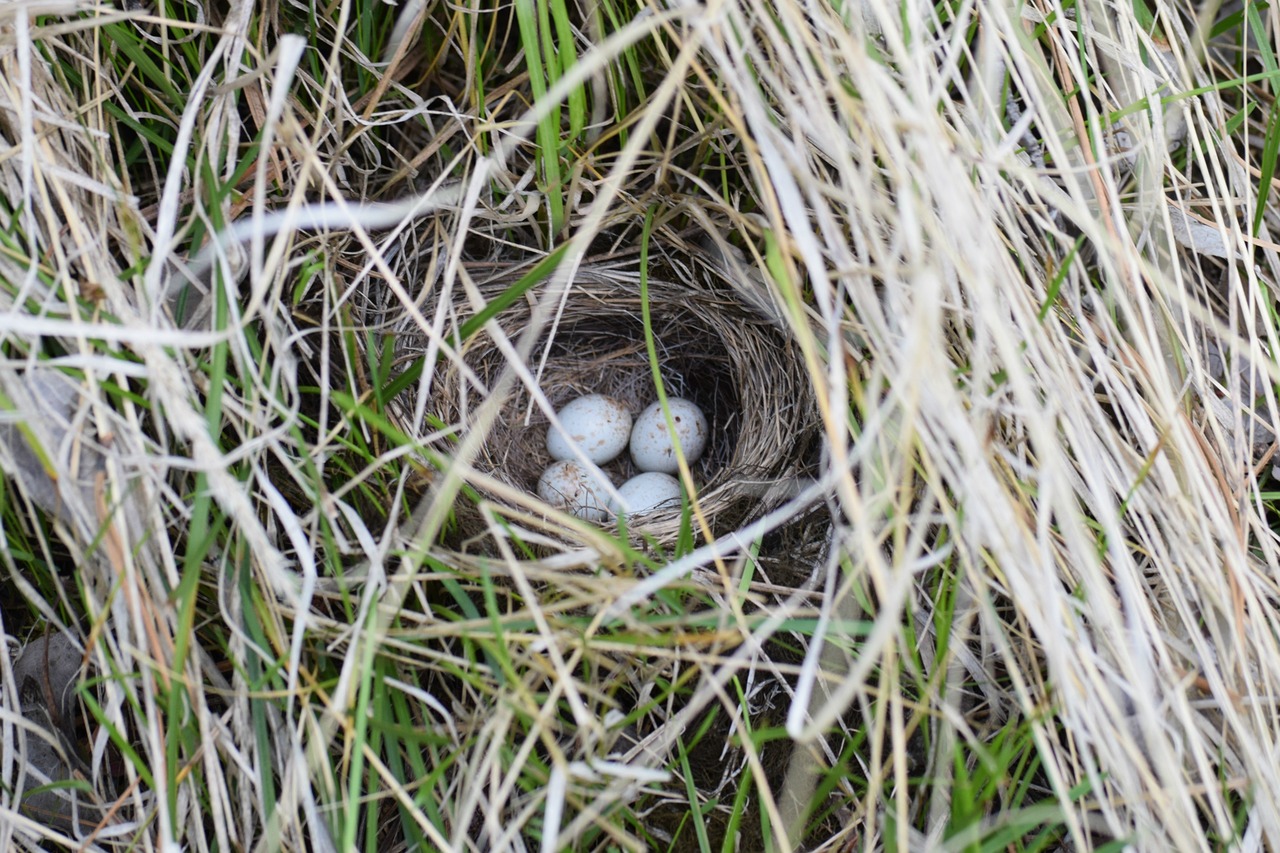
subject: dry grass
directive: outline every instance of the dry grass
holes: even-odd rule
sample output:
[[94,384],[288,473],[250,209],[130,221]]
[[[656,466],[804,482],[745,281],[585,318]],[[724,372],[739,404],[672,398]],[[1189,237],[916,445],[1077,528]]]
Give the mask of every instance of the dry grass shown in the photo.
[[[83,656],[69,713],[66,668],[0,654],[0,849],[295,850],[995,849],[1262,849],[1280,845],[1278,506],[1273,474],[1278,279],[1274,9],[1159,4],[826,2],[406,4],[162,3],[136,10],[72,2],[0,8],[0,466],[0,632],[14,651],[60,631]],[[595,369],[648,401],[647,373],[713,398],[716,422],[763,437],[740,476],[729,437],[685,482],[707,487],[659,528],[622,532],[546,513],[524,489],[541,451],[511,428],[511,407],[543,412]],[[605,316],[579,361],[556,364],[567,312],[578,325]],[[709,384],[685,363],[652,363],[649,346],[719,365]],[[663,341],[686,309],[705,319],[692,337]],[[754,317],[760,339],[716,343]],[[771,410],[796,426],[767,436]]]

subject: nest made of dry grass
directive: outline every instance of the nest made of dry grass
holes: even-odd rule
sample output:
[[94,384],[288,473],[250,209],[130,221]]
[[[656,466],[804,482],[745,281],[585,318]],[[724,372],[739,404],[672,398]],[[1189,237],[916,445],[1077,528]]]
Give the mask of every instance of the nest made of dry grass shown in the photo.
[[[765,316],[745,304],[720,270],[695,257],[670,250],[652,267],[647,285],[653,335],[665,394],[693,399],[707,415],[711,436],[706,451],[691,467],[700,511],[715,536],[767,511],[791,491],[789,487],[812,468],[818,416],[799,348],[778,318]],[[658,398],[645,338],[639,265],[635,258],[588,261],[575,272],[557,321],[534,348],[529,369],[554,409],[583,394],[603,393],[624,401],[635,415]],[[517,383],[473,464],[475,469],[525,493],[534,494],[539,476],[552,460],[544,444],[549,421],[526,386]],[[463,345],[461,356],[472,376],[454,363],[442,362],[428,408],[456,436],[472,429],[473,415],[507,365],[506,357],[489,334],[481,330]],[[499,298],[526,268],[484,264],[469,269],[484,304]],[[682,512],[678,509],[659,509],[630,519],[630,530],[666,543],[680,532]],[[542,284],[494,318],[506,336],[514,341],[527,326],[538,298],[554,298]],[[602,467],[617,486],[639,472],[627,452]],[[481,515],[458,508],[459,531],[464,542],[484,532]],[[478,311],[474,300],[459,292],[451,306],[456,324],[463,324]],[[501,496],[485,494],[502,506]],[[443,441],[436,449],[449,452]]]

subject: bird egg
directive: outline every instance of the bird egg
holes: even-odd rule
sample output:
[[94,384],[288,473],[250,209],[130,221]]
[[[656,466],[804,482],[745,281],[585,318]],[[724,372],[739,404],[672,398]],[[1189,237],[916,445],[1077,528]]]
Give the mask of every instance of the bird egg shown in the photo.
[[563,432],[554,425],[549,427],[546,440],[548,451],[555,460],[577,459],[574,448],[579,448],[588,460],[597,465],[612,461],[626,448],[632,428],[632,415],[624,403],[608,396],[593,394],[574,399],[556,413]]
[[609,507],[615,514],[628,515],[644,513],[655,509],[679,506],[681,491],[680,483],[671,475],[659,472],[645,472],[629,479],[618,489],[618,499],[610,500]]
[[596,522],[604,520],[608,513],[610,484],[602,471],[598,474],[572,460],[560,460],[551,464],[540,477],[538,484],[538,495],[546,503],[558,509],[566,510],[581,519]]
[[[640,471],[673,474],[679,470],[673,433],[669,431],[666,415],[660,401],[649,406],[636,418],[630,441],[631,457]],[[667,401],[680,449],[689,464],[698,460],[706,448],[709,432],[707,419],[699,407],[691,401],[681,398],[671,398]]]

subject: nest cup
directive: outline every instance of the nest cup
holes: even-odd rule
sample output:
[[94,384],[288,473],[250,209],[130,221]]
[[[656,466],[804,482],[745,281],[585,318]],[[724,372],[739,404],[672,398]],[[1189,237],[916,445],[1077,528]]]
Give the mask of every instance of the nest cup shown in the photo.
[[[665,394],[693,400],[708,417],[710,439],[702,456],[690,466],[701,510],[716,535],[748,521],[784,499],[810,452],[817,418],[800,351],[781,324],[746,307],[713,270],[665,263],[655,267],[647,284],[653,336]],[[623,400],[635,416],[658,397],[645,339],[640,282],[636,263],[584,264],[576,273],[556,323],[531,352],[529,369],[555,410],[582,395],[600,393]],[[545,442],[549,421],[523,384],[516,383],[473,465],[480,471],[516,489],[534,495],[540,474],[552,461]],[[431,406],[444,423],[465,434],[485,396],[507,366],[507,357],[483,330],[464,344],[462,357],[476,378],[466,380],[456,364],[442,363]],[[628,522],[634,532],[670,542],[681,528],[679,507],[638,514]],[[494,319],[513,342],[529,324],[534,301],[547,295],[547,285],[537,286]],[[498,299],[521,273],[508,270],[476,285],[485,303]],[[639,472],[627,451],[602,467],[617,487]],[[485,524],[478,514],[459,508],[458,519],[464,541],[484,533]],[[475,314],[474,304],[460,293],[452,308],[459,324]],[[486,495],[502,505],[500,496]]]

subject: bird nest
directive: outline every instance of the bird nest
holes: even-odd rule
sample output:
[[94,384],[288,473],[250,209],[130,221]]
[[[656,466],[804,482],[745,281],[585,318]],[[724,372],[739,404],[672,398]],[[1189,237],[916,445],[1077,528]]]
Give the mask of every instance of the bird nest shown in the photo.
[[[714,536],[750,520],[782,501],[811,462],[818,418],[801,353],[781,320],[747,306],[718,270],[692,258],[684,262],[669,259],[653,265],[646,287],[659,374],[667,396],[692,399],[707,415],[710,437],[704,454],[690,466],[698,510]],[[539,299],[564,297],[555,321],[530,352],[528,373],[554,410],[585,394],[605,394],[625,402],[634,415],[659,398],[646,342],[639,266],[631,262],[587,263],[578,269],[568,290],[553,292],[548,284],[536,286],[493,318],[508,340],[516,341],[527,327]],[[534,495],[541,472],[553,461],[545,445],[549,420],[525,381],[515,383],[472,465],[475,469],[518,492]],[[461,346],[466,370],[447,360],[441,363],[428,408],[455,438],[471,431],[478,410],[508,365],[508,356],[489,333],[481,329]],[[476,314],[477,306],[497,301],[522,274],[521,268],[491,272],[472,268],[480,300],[459,293],[451,308],[459,327]],[[659,508],[629,519],[629,530],[669,543],[682,529],[682,508]],[[459,507],[457,516],[463,541],[482,535],[488,526],[473,507]],[[639,472],[627,452],[601,467],[617,486]],[[511,506],[509,495],[477,485],[495,504]],[[451,452],[443,442],[436,449]]]

